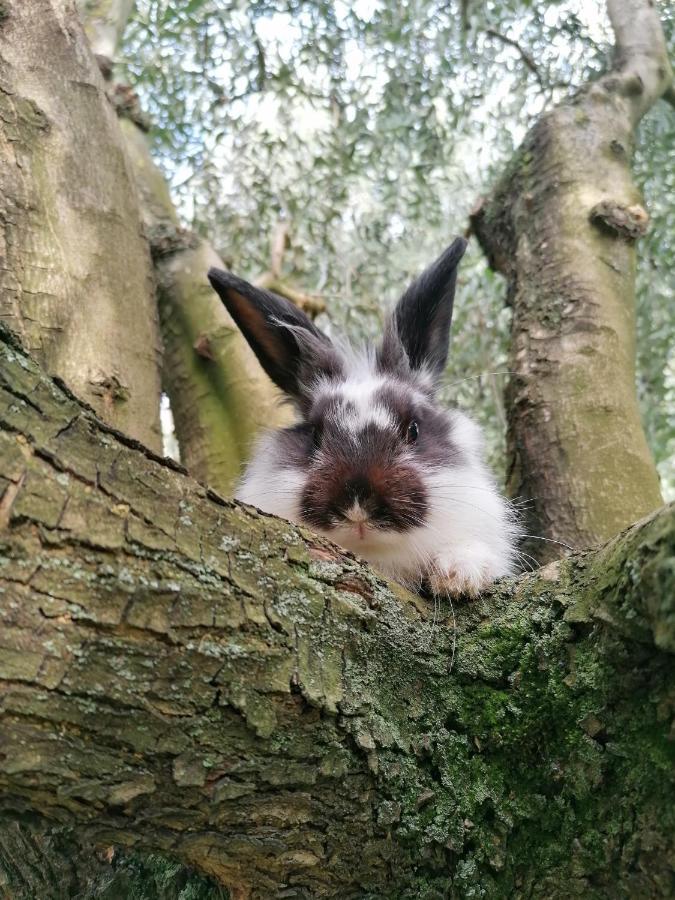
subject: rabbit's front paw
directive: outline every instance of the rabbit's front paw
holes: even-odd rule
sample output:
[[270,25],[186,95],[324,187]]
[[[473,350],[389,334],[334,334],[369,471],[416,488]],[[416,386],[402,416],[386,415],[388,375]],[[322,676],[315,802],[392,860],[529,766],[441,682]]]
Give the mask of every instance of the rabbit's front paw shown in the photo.
[[477,547],[451,555],[438,556],[428,574],[428,583],[433,594],[438,595],[463,596],[474,598],[491,585],[495,579],[494,567],[491,555],[487,552],[487,548]]

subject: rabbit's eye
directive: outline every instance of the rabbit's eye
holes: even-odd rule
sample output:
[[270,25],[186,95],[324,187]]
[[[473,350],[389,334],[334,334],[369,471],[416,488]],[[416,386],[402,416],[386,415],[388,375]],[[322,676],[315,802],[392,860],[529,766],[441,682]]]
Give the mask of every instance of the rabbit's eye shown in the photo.
[[417,441],[419,434],[419,428],[417,422],[413,421],[408,424],[406,435],[406,439],[408,443],[413,444]]

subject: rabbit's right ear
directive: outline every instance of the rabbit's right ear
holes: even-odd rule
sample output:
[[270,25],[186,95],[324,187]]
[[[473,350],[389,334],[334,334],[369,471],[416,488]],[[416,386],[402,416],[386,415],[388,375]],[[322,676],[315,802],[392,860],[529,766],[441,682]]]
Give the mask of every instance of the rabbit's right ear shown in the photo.
[[208,273],[209,280],[254,352],[269,377],[284,391],[299,402],[305,398],[317,377],[323,376],[334,377],[342,373],[340,359],[329,339],[317,329],[305,314],[287,299],[255,286],[221,269],[211,268]]
[[409,369],[413,371],[425,370],[435,377],[443,373],[447,360],[450,329],[458,265],[468,244],[462,237],[457,237],[438,259],[413,282],[400,299],[386,327],[383,342],[378,351],[378,363],[382,369],[400,372]]

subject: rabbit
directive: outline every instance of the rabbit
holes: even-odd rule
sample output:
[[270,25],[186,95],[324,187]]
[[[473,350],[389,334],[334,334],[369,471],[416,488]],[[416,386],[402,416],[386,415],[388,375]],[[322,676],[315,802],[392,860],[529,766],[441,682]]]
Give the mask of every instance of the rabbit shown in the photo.
[[294,401],[298,423],[263,435],[236,491],[236,499],[315,530],[367,561],[386,576],[410,588],[428,589],[435,595],[475,597],[499,577],[515,573],[520,530],[513,508],[500,494],[483,459],[483,439],[479,427],[464,412],[440,408],[435,394],[446,365],[458,265],[467,245],[459,236],[445,252],[407,288],[387,321],[380,344],[359,349],[327,338],[292,302],[254,286],[228,272],[214,268],[207,273],[211,283],[269,376]]

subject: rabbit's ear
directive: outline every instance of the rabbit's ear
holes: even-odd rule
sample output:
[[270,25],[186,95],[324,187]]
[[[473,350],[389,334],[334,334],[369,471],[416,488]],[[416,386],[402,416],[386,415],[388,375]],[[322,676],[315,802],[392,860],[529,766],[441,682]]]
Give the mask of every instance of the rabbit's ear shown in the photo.
[[341,374],[340,359],[329,339],[317,329],[305,314],[285,298],[256,287],[224,270],[211,268],[208,273],[209,280],[254,352],[267,374],[280,388],[296,400],[305,398],[317,378],[323,376],[334,377]]
[[[413,371],[425,369],[436,375],[441,375],[447,362],[449,338],[458,265],[465,251],[467,242],[458,236],[449,248],[426,270],[413,282],[400,299],[385,330],[385,336],[378,352],[378,362],[383,369],[398,371],[407,364]],[[402,359],[401,350],[406,352]]]

